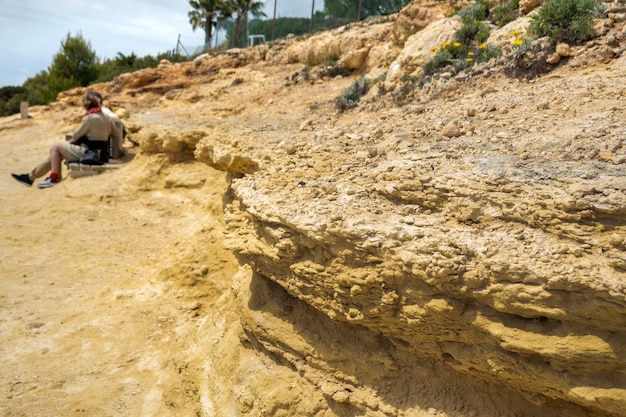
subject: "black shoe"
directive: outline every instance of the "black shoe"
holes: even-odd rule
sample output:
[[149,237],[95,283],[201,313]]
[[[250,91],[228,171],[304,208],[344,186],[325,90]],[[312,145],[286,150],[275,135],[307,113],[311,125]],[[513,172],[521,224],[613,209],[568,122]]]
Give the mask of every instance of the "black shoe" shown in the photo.
[[33,180],[30,179],[28,174],[11,174],[14,179],[27,185],[30,186],[33,184]]

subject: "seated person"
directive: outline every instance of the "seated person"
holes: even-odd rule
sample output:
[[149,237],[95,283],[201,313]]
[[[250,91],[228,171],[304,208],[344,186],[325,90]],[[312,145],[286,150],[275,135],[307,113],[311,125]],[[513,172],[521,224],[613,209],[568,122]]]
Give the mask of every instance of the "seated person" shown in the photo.
[[101,94],[97,92],[93,91],[93,92],[99,100],[100,106],[103,114],[110,118],[116,128],[120,130],[121,134],[120,136],[113,135],[110,139],[110,150],[109,157],[113,159],[117,159],[124,156],[123,142],[125,134],[124,126],[120,119],[118,115],[108,108],[103,105],[103,98]]
[[87,149],[99,150],[105,158],[108,153],[108,140],[110,136],[121,143],[121,132],[114,124],[102,111],[97,93],[88,90],[82,98],[82,104],[86,111],[80,125],[72,135],[67,137],[68,141],[56,143],[51,147],[49,158],[27,174],[12,174],[13,178],[31,187],[35,179],[42,177],[50,171],[50,176],[38,184],[38,188],[46,188],[51,187],[59,183],[61,179],[61,160],[80,160]]

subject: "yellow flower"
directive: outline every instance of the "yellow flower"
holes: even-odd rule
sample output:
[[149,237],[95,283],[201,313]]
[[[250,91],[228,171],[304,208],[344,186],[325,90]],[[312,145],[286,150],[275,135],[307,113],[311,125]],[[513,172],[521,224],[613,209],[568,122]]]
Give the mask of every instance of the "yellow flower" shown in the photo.
[[443,43],[442,46],[445,47],[450,46],[451,44],[451,42],[449,41],[447,41]]
[[525,41],[521,39],[517,39],[514,41],[514,45],[519,46],[523,44],[524,42]]
[[473,56],[474,54],[474,52],[473,51],[469,51],[468,54],[469,56]]
[[466,58],[466,60],[465,58],[466,62],[471,62],[474,60],[471,58]]
[[461,46],[461,43],[457,42],[456,42],[453,44],[455,48],[456,46],[457,48]]
[[487,44],[483,44],[485,43],[481,44],[477,47],[480,49],[485,49],[487,48]]
[[500,23],[500,21],[496,21],[495,24],[495,25],[499,25]]
[[516,36],[520,33],[519,32],[515,30],[510,33],[514,36]]
[[434,47],[429,50],[432,52],[437,52],[438,50],[438,48],[436,47]]

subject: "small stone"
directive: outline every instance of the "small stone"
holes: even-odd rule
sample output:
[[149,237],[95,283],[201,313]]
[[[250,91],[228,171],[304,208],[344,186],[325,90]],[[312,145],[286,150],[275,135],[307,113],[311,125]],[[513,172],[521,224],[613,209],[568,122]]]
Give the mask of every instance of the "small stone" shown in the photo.
[[556,53],[551,54],[546,60],[547,63],[553,65],[557,64],[559,63],[561,59],[561,55],[555,52]]
[[[626,13],[612,13],[611,15],[610,13],[610,18],[615,22],[621,22],[625,20],[626,20]],[[623,31],[626,32],[626,26],[624,26]]]
[[617,247],[622,245],[624,241],[624,239],[619,234],[615,233],[610,236],[610,241],[612,245]]
[[334,393],[332,397],[334,399],[333,400],[339,403],[349,403],[350,401],[350,396],[348,392],[344,390]]
[[352,296],[356,296],[362,294],[363,291],[361,286],[359,285],[353,285],[350,290],[350,295]]
[[443,128],[442,135],[446,137],[452,138],[453,137],[458,137],[462,135],[461,131],[457,124],[454,122],[450,122]]
[[561,57],[569,57],[571,54],[571,48],[568,44],[564,43],[558,43],[555,50],[557,54]]
[[611,61],[614,57],[615,53],[607,46],[600,46],[598,50],[598,57],[600,62],[605,64]]
[[312,120],[310,119],[306,119],[308,120],[303,121],[300,126],[299,129],[301,131],[308,130],[308,129],[312,124]]
[[165,59],[163,59],[159,62],[158,67],[159,69],[169,67],[173,66],[172,65],[172,64],[169,60]]
[[202,304],[201,303],[196,301],[196,302],[191,303],[187,308],[187,311],[192,311],[199,310],[202,306]]
[[200,65],[201,65],[205,58],[206,58],[210,57],[208,53],[204,53],[195,58],[193,62],[196,67]]
[[546,110],[550,108],[550,104],[549,100],[545,99],[546,100],[543,100],[537,104],[537,109],[544,110]]
[[529,14],[528,13],[533,10],[541,4],[541,0],[522,0],[519,2],[519,6],[518,11],[523,15]]
[[611,46],[617,46],[619,42],[618,41],[616,37],[612,34],[609,34],[606,39],[606,43]]
[[358,309],[354,308],[350,308],[348,312],[348,319],[355,320],[359,320],[363,318],[363,314]]

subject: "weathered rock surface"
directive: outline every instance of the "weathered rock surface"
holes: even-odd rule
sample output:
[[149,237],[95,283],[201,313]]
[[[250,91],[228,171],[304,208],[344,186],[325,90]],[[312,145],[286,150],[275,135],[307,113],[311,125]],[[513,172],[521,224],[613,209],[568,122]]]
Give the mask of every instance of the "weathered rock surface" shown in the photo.
[[[407,412],[412,408],[396,402],[393,391],[403,384],[397,374],[418,364],[439,374],[453,372],[519,394],[550,416],[554,409],[586,409],[588,413],[622,415],[626,400],[626,289],[626,231],[622,219],[626,212],[625,148],[626,132],[622,112],[624,65],[623,57],[606,68],[580,74],[567,68],[531,82],[520,82],[497,73],[465,81],[443,80],[423,90],[417,103],[398,108],[374,96],[355,114],[324,116],[333,113],[331,100],[350,80],[281,88],[271,70],[261,64],[241,72],[223,73],[223,82],[243,77],[242,85],[227,89],[240,100],[241,109],[227,109],[226,124],[211,126],[195,150],[196,159],[243,177],[232,179],[233,200],[225,214],[229,234],[226,244],[245,266],[235,290],[242,306],[242,321],[250,340],[296,369],[331,401],[373,416]],[[359,39],[362,28],[343,37],[320,35],[286,49],[287,60],[317,65],[332,52],[342,56],[371,42],[372,35]],[[410,74],[428,59],[410,45],[426,49],[450,37],[455,19],[440,20],[409,38],[389,73]],[[217,116],[224,112],[221,97],[209,103],[201,97],[191,106],[208,106],[199,113]],[[407,399],[420,397],[421,384],[406,386],[403,394]],[[323,330],[328,327],[352,340],[326,340]],[[297,119],[288,127],[293,114],[307,113],[306,130]],[[222,89],[214,83],[201,95],[216,97]],[[164,107],[177,115],[179,96]],[[164,152],[172,147],[168,134],[161,134]],[[200,115],[184,117],[186,125],[200,123]],[[424,383],[434,372],[416,370]],[[234,119],[245,120],[246,128],[230,124]],[[299,100],[289,90],[303,89]],[[272,113],[288,107],[290,115]],[[360,366],[365,357],[368,370]]]
[[[623,136],[626,132],[616,109],[620,99],[608,92],[622,75],[578,77],[575,84],[562,76],[490,91],[495,79],[450,86],[450,94],[476,94],[475,99],[460,103],[446,98],[430,100],[417,116],[409,108],[380,110],[375,118],[333,121],[334,127],[321,125],[295,154],[280,156],[290,162],[232,182],[238,204],[231,205],[227,219],[232,234],[227,244],[256,274],[279,284],[292,296],[315,308],[332,320],[383,336],[394,351],[409,354],[395,364],[401,370],[413,359],[442,361],[461,373],[506,386],[541,404],[559,400],[620,415],[626,395],[624,336],[626,310],[624,241],[626,236],[621,219],[626,212]],[[474,116],[460,119],[470,133],[458,138],[436,132],[452,114],[462,116],[469,105],[479,107]],[[588,97],[593,90],[601,105],[590,111],[568,105],[574,97]],[[318,371],[330,365],[327,358],[320,364],[303,356],[299,359]],[[539,111],[530,106],[547,96],[550,104]],[[355,405],[371,411],[379,406],[364,406],[355,399]],[[372,136],[379,128],[384,132],[379,139]]]

